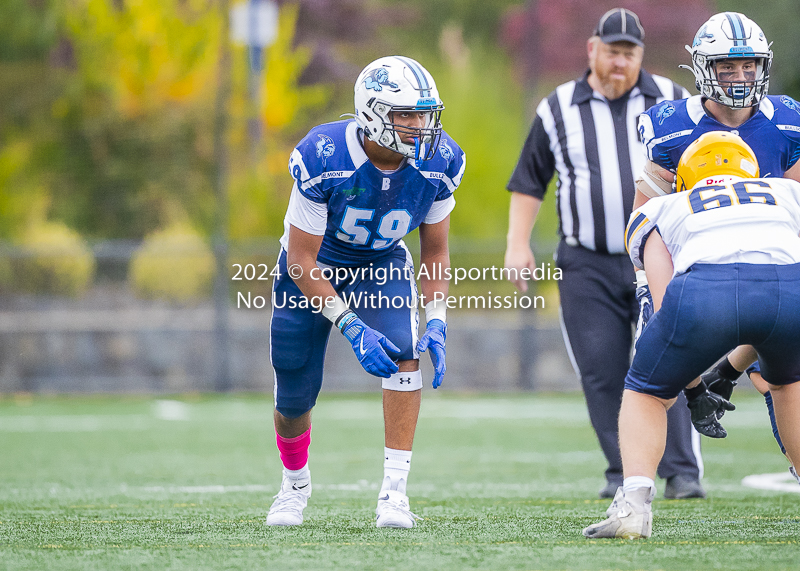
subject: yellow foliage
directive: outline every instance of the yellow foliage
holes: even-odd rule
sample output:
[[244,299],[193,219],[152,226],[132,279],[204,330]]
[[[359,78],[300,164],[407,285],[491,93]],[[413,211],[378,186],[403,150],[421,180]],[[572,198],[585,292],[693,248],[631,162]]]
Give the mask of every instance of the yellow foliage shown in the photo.
[[[327,105],[331,89],[328,85],[299,86],[298,81],[313,55],[308,47],[293,47],[298,18],[298,5],[288,4],[281,5],[276,39],[272,46],[265,50],[265,69],[260,78],[261,105],[257,112],[252,108],[247,89],[248,72],[246,48],[234,49],[232,76],[234,86],[230,108],[231,123],[230,140],[237,152],[233,152],[229,194],[230,209],[229,214],[231,239],[238,240],[280,234],[283,227],[283,218],[293,181],[288,171],[288,160],[295,144],[298,126],[307,124],[307,114]],[[248,135],[247,124],[251,111],[269,130],[255,148]]]
[[188,301],[209,294],[215,271],[215,258],[209,247],[195,230],[185,223],[178,223],[148,235],[139,249],[135,252],[130,265],[130,279],[133,287],[137,294],[145,298],[178,301]]
[[92,252],[84,240],[75,232],[59,222],[40,222],[30,226],[19,241],[20,255],[14,257],[11,263],[14,288],[23,291],[56,295],[78,296],[87,290],[90,285],[94,274],[95,262]]
[[21,229],[35,220],[43,219],[48,205],[48,194],[38,178],[29,172],[32,154],[34,150],[32,140],[9,137],[0,149],[0,236],[9,238],[17,235]]
[[292,181],[286,168],[286,164],[290,151],[282,153],[265,153],[265,157],[280,156],[283,167],[282,171],[287,173],[285,177],[271,175],[268,171],[266,157],[250,168],[232,176],[230,188],[229,235],[232,240],[244,240],[256,237],[279,234],[286,206],[286,200],[280,200],[274,190],[279,186],[287,197],[291,189]]
[[299,6],[295,4],[285,4],[280,11],[277,37],[275,43],[267,50],[265,70],[262,79],[262,98],[260,114],[268,128],[279,129],[287,127],[301,111],[322,106],[327,102],[328,90],[322,86],[299,87],[296,82],[312,58],[312,50],[305,45],[293,49],[293,44],[297,21]]
[[217,66],[217,57],[222,25],[216,4],[210,0],[126,0],[117,7],[113,0],[73,0],[66,10],[68,29],[76,49],[78,65],[85,78],[95,86],[109,86],[116,97],[121,111],[129,117],[161,107],[167,102],[184,102],[213,97]]

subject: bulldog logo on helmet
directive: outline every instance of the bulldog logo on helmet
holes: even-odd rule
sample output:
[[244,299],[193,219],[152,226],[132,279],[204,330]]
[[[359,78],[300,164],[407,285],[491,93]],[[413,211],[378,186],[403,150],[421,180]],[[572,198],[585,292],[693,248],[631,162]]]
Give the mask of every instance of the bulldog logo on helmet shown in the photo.
[[380,67],[371,72],[365,79],[364,82],[367,89],[371,89],[378,92],[382,91],[384,86],[392,90],[398,90],[398,84],[389,81],[389,75],[387,69]]
[[707,33],[707,24],[704,24],[697,33],[694,39],[692,46],[695,47],[699,46],[704,39],[713,40],[714,38],[713,34]]

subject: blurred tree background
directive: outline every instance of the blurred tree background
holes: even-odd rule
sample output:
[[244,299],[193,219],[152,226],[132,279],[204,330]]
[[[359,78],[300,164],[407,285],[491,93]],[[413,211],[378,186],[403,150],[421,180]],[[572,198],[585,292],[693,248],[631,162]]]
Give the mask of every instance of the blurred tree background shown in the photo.
[[[91,244],[109,240],[143,241],[146,236],[173,236],[172,228],[210,240],[215,218],[213,126],[221,43],[230,41],[225,17],[216,0],[4,0],[0,29],[0,240],[21,245],[36,240],[36,228],[48,228],[49,235],[77,236]],[[363,65],[384,54],[402,53],[418,59],[433,73],[447,108],[442,118],[446,129],[468,153],[468,167],[452,219],[452,234],[470,244],[486,243],[502,257],[508,202],[505,184],[515,164],[537,101],[559,83],[580,75],[586,66],[585,43],[601,14],[618,2],[574,0],[553,3],[506,0],[279,0],[278,38],[264,53],[264,71],[259,78],[262,105],[255,110],[248,94],[248,59],[245,47],[234,47],[231,57],[228,143],[229,236],[233,242],[273,243],[283,230],[282,221],[292,182],[285,166],[292,148],[313,124],[335,120],[352,109],[352,82]],[[693,92],[691,75],[676,68],[689,60],[683,48],[709,14],[723,10],[739,10],[757,20],[775,47],[772,92],[799,96],[800,70],[793,27],[800,12],[799,0],[775,0],[767,5],[750,0],[662,1],[629,0],[621,4],[639,13],[647,33],[646,68],[674,78]],[[536,238],[547,246],[556,243],[553,200],[543,211]],[[255,116],[263,135],[255,141],[249,125]]]

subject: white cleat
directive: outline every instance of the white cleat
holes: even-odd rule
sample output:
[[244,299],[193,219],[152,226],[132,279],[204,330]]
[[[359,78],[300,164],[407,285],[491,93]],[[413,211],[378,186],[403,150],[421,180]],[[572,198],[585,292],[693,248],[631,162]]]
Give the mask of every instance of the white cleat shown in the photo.
[[618,490],[611,507],[607,511],[608,518],[601,522],[588,526],[583,531],[583,535],[588,538],[612,538],[637,539],[650,537],[652,532],[652,510],[651,503],[655,493],[655,489],[642,487],[634,490],[626,494],[622,492],[622,488]]
[[311,494],[312,488],[310,480],[291,480],[284,475],[280,492],[275,496],[275,500],[271,506],[266,519],[266,524],[276,526],[291,526],[303,524],[303,510],[306,508],[308,499]]
[[619,486],[616,491],[615,495],[612,502],[610,506],[606,511],[606,514],[609,518],[619,512],[623,505],[624,495],[622,486]]
[[800,477],[797,472],[794,466],[790,465],[788,469],[789,469],[790,474],[794,477],[796,481],[800,484]]
[[376,513],[377,518],[376,525],[379,528],[411,528],[415,526],[418,516],[411,512],[408,497],[404,494],[395,490],[386,490],[380,492]]

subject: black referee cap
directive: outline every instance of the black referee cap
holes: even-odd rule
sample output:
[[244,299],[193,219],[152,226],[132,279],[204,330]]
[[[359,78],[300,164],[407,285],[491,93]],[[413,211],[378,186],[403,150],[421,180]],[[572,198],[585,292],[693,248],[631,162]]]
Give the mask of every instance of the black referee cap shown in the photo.
[[615,8],[605,13],[600,19],[593,35],[599,36],[604,43],[610,43],[622,41],[630,42],[643,47],[645,34],[644,30],[637,15],[633,12],[624,8]]

